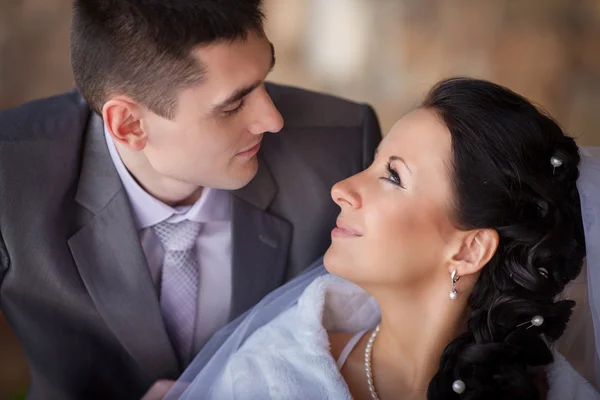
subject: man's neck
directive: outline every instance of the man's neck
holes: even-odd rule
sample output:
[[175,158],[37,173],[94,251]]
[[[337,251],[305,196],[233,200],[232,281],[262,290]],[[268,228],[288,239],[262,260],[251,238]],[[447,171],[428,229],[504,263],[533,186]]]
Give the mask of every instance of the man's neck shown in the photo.
[[141,188],[154,197],[164,203],[171,206],[180,206],[193,205],[200,197],[204,188],[161,176],[154,170],[142,152],[134,152],[115,142],[116,149],[124,165],[135,181],[139,184]]

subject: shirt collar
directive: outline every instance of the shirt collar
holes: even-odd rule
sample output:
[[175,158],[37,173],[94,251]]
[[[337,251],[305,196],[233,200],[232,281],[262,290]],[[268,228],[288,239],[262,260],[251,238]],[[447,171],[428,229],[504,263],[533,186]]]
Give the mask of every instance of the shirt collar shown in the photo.
[[209,188],[204,188],[199,199],[192,206],[169,206],[148,193],[140,186],[126,168],[119,155],[115,143],[104,126],[104,133],[111,158],[130,201],[137,230],[148,228],[168,219],[172,222],[178,222],[185,219],[198,222],[230,221],[230,193],[224,190]]

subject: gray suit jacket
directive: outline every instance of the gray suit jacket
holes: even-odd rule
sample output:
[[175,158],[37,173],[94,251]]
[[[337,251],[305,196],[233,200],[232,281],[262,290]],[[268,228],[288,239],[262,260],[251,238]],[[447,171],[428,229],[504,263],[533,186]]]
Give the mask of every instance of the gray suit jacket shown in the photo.
[[[138,399],[156,379],[177,378],[181,370],[162,322],[158,300],[133,221],[127,197],[108,153],[99,116],[93,114],[76,90],[0,112],[0,307],[22,343],[30,366],[31,380],[29,397],[33,399]],[[335,182],[360,171],[370,164],[381,135],[376,116],[370,107],[294,88],[268,84],[268,90],[285,120],[285,127],[278,135],[266,134],[259,155],[259,170],[252,182],[233,195],[233,291],[231,319],[248,309],[268,293],[296,275],[326,250],[338,210],[330,198],[330,188]]]

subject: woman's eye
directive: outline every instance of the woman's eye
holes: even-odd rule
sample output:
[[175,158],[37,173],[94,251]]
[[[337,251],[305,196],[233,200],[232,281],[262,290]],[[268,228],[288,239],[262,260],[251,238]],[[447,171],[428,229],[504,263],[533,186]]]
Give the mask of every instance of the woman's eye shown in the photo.
[[394,169],[391,165],[391,163],[388,163],[386,168],[387,170],[388,175],[386,178],[389,182],[400,187],[404,188],[404,187],[401,180],[399,175]]

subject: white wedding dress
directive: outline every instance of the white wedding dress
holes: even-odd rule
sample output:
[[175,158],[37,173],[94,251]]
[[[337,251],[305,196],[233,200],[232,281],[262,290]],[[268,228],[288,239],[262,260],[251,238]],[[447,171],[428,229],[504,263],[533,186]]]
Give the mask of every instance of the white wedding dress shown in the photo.
[[[337,361],[330,355],[327,331],[337,331],[356,333],[373,328],[380,319],[379,307],[373,298],[356,285],[332,275],[325,275],[316,278],[306,289],[295,306],[287,310],[266,325],[255,331],[230,359],[214,386],[210,398],[215,399],[284,399],[288,400],[321,399],[352,400],[351,394],[341,374]],[[555,362],[546,368],[550,390],[547,400],[600,399],[600,394],[572,368],[560,353],[554,351]]]

